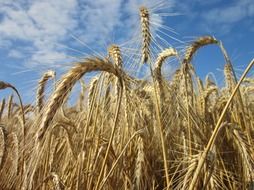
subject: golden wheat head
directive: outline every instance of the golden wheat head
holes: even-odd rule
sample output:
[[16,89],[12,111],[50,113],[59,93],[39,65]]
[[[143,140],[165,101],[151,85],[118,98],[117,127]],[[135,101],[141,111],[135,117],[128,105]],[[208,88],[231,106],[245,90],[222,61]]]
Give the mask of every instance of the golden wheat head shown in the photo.
[[151,39],[150,26],[150,22],[149,20],[150,18],[148,9],[145,7],[143,6],[139,8],[140,12],[141,25],[143,41],[142,50],[142,63],[146,63],[150,57],[150,47]]

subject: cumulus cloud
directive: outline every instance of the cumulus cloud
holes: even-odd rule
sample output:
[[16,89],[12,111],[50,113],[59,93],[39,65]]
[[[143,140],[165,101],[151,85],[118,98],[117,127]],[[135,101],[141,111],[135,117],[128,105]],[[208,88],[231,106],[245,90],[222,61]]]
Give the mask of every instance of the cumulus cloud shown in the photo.
[[24,54],[23,56],[22,52],[18,51],[14,49],[12,50],[10,50],[8,54],[8,56],[12,58],[19,59],[24,58]]
[[79,1],[79,8],[78,12],[80,13],[79,26],[78,30],[75,33],[79,35],[78,37],[84,41],[85,43],[89,43],[102,42],[103,38],[105,37],[109,37],[109,36],[117,26],[121,24],[120,20],[121,14],[121,5],[122,1],[120,0],[113,0],[109,2],[108,0],[100,0],[94,1],[87,0],[83,1]]
[[[9,49],[8,58],[23,58],[23,63],[28,66],[48,65],[72,60],[68,55],[68,48],[62,46],[72,47],[82,51],[83,45],[73,38],[74,35],[81,41],[85,43],[90,47],[94,49],[101,47],[105,48],[106,43],[119,42],[115,39],[120,37],[120,42],[124,39],[128,39],[133,31],[139,23],[138,7],[143,4],[150,6],[158,4],[151,0],[98,0],[94,1],[90,0],[27,0],[11,1],[0,0],[0,48]],[[157,23],[161,22],[159,17],[155,17]]]
[[[1,16],[0,25],[0,39],[3,40],[8,41],[16,47],[19,46],[33,47],[33,53],[30,52],[30,56],[26,61],[28,65],[34,63],[34,58],[39,57],[41,58],[42,52],[46,52],[43,57],[45,59],[37,59],[36,62],[47,64],[46,60],[52,58],[52,54],[54,55],[58,55],[62,54],[62,50],[56,49],[55,44],[65,40],[67,31],[76,26],[76,22],[73,18],[75,14],[75,11],[77,4],[76,0],[53,0],[55,1],[47,0],[41,1],[37,0],[33,1],[26,0],[22,0],[17,2],[12,1],[8,2],[2,1],[0,3],[0,12]],[[25,54],[28,53],[20,48],[17,50],[10,50],[9,55],[11,57],[17,58],[17,57],[21,58],[21,53]],[[62,58],[65,56],[54,56],[57,58]]]
[[240,21],[245,18],[254,16],[254,4],[252,0],[242,0],[240,1],[235,1],[232,5],[224,7],[216,8],[211,10],[204,13],[203,12],[203,16],[207,22],[208,21],[218,24],[231,24]]

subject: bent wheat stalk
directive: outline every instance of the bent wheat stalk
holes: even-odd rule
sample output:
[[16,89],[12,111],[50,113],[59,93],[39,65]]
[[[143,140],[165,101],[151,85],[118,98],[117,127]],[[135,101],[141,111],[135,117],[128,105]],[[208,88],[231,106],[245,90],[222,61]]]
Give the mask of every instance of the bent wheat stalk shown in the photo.
[[20,103],[22,114],[22,118],[24,126],[25,124],[25,116],[24,109],[21,97],[17,89],[12,85],[3,81],[0,81],[0,90],[8,88],[12,88],[10,89],[14,90],[18,97]]
[[184,58],[183,62],[186,63],[190,63],[196,51],[200,48],[206,45],[213,44],[218,44],[219,42],[214,37],[210,36],[204,36],[202,37],[201,37],[197,39],[188,47],[187,48]]
[[163,62],[168,58],[172,56],[177,56],[177,51],[173,48],[168,48],[164,50],[158,55],[155,65],[154,74],[155,79],[159,89],[158,88],[160,95],[160,104],[161,102],[164,98],[163,87],[162,75],[161,70]]
[[69,93],[75,84],[85,73],[93,71],[104,71],[109,72],[117,76],[118,77],[120,77],[120,71],[107,61],[99,58],[88,58],[82,62],[76,63],[76,65],[70,70],[61,78],[59,83],[55,91],[52,95],[47,106],[46,107],[40,124],[40,128],[38,133],[37,136],[38,139],[41,139],[44,135],[56,113],[56,112],[63,103]]
[[160,53],[159,54],[156,61],[155,66],[154,74],[156,79],[160,82],[162,78],[161,70],[163,62],[168,58],[172,56],[177,56],[177,51],[173,48],[168,48],[166,49],[165,49]]

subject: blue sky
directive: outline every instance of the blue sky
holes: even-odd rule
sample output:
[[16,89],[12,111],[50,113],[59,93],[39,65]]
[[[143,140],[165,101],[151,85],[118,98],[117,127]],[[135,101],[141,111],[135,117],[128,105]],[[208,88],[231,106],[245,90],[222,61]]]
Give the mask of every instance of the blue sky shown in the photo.
[[[48,69],[52,69],[56,70],[58,77],[65,72],[70,63],[78,58],[85,57],[89,54],[99,54],[106,55],[107,46],[112,43],[122,44],[125,43],[130,44],[133,42],[140,45],[140,38],[136,37],[135,31],[139,29],[139,20],[138,9],[140,5],[144,4],[151,8],[154,17],[152,27],[155,33],[167,38],[163,33],[166,33],[179,40],[167,39],[169,43],[180,50],[190,41],[199,36],[206,35],[212,35],[223,42],[236,69],[237,74],[241,74],[247,64],[254,56],[254,4],[253,0],[233,0],[229,1],[221,0],[212,0],[208,1],[200,0],[164,0],[163,6],[159,7],[151,0],[53,0],[0,0],[0,62],[1,66],[0,75],[0,79],[14,84],[22,93],[25,100],[30,102],[34,101],[33,99],[37,82],[42,73]],[[219,83],[223,81],[223,70],[224,61],[219,49],[215,46],[209,46],[199,51],[195,57],[193,63],[198,73],[203,79],[208,72],[213,72],[217,78]],[[0,92],[0,99],[5,96],[10,92]],[[166,30],[166,27],[173,28],[177,34]],[[177,63],[173,63],[173,67],[177,67]],[[168,70],[172,69],[172,66],[168,66]],[[127,51],[126,55],[131,55]]]

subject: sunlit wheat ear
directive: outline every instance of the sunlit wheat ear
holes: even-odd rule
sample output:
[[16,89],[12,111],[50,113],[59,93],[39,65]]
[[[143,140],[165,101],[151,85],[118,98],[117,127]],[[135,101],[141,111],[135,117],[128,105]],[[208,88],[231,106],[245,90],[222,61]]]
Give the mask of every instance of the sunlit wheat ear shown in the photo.
[[143,6],[139,8],[140,12],[140,17],[142,33],[143,44],[142,45],[142,63],[146,63],[150,58],[150,48],[151,40],[150,23],[149,21],[150,17],[149,12],[147,8]]
[[174,91],[177,91],[179,88],[180,81],[181,77],[181,73],[180,69],[177,69],[174,74],[173,77],[173,79],[171,85]]
[[207,89],[211,86],[216,86],[215,82],[213,81],[209,75],[207,75],[205,79],[205,89]]
[[111,45],[108,49],[109,56],[113,59],[113,63],[119,68],[122,68],[123,62],[121,54],[120,47],[116,45],[112,44],[114,45]]
[[145,181],[144,177],[146,174],[144,173],[148,171],[145,171],[145,161],[144,144],[143,139],[140,137],[139,136],[136,145],[137,143],[137,155],[135,169],[135,186],[137,190],[141,189],[145,189],[147,188],[144,179]]
[[[107,73],[105,76],[105,83],[104,81],[105,89],[105,93],[103,103],[103,109],[104,113],[105,113],[109,112],[110,108],[110,104],[112,97],[111,98],[112,94],[111,96],[112,90],[111,92],[112,87],[111,84],[114,77],[112,77],[112,74]],[[109,118],[109,114],[106,114],[106,117]]]
[[13,99],[13,95],[11,95],[8,100],[8,110],[7,113],[9,119],[12,113],[12,109]]
[[1,189],[13,189],[15,183],[17,178],[16,178],[18,170],[18,161],[19,157],[18,148],[18,139],[15,133],[11,132],[13,133],[8,134],[6,144],[6,153],[7,155],[2,168],[0,172],[0,176],[1,180],[0,181],[0,185]]
[[53,181],[54,187],[55,190],[62,190],[64,188],[63,185],[64,184],[61,184],[59,177],[55,172],[52,172],[51,175]]
[[231,92],[236,84],[235,83],[232,70],[231,71],[231,66],[229,64],[225,64],[224,69],[225,82],[227,90],[229,91],[227,92]]
[[204,87],[203,82],[198,76],[197,79],[197,84],[199,95],[203,95],[202,94],[204,90]]
[[120,77],[120,73],[118,69],[115,68],[112,64],[105,60],[103,60],[99,58],[88,58],[82,62],[76,63],[76,65],[71,69],[64,75],[63,75],[58,84],[55,91],[50,98],[48,102],[48,104],[45,108],[45,110],[41,120],[39,132],[37,137],[40,139],[43,137],[46,131],[60,106],[61,106],[71,90],[75,84],[85,73],[93,71],[105,71],[113,74],[119,77]]
[[201,102],[202,104],[203,102],[203,111],[205,117],[208,110],[207,103],[209,99],[209,97],[213,92],[217,92],[218,94],[218,90],[217,86],[210,86],[210,87],[204,90],[203,94],[203,98]]
[[[109,56],[110,56],[113,61],[114,64],[117,68],[122,69],[123,62],[121,52],[119,46],[112,44],[114,45],[111,45],[108,49]],[[120,89],[119,82],[118,84],[119,79],[116,79],[115,81],[116,93],[118,97],[119,93],[119,87]]]
[[4,110],[6,102],[5,103],[5,99],[3,99],[1,103],[0,110],[0,120],[1,120]]
[[219,43],[218,40],[211,36],[203,36],[205,37],[201,37],[195,40],[191,45],[187,47],[184,57],[183,63],[190,63],[193,57],[193,56],[198,49],[204,46],[211,44],[217,44]]
[[177,51],[173,48],[168,48],[164,50],[158,55],[155,65],[155,69],[154,73],[156,78],[160,81],[162,78],[161,70],[163,62],[168,58],[172,56],[177,56]]
[[5,152],[5,146],[6,148],[5,141],[5,137],[4,130],[2,126],[0,126],[0,169],[1,171],[2,162]]
[[86,88],[85,83],[81,78],[80,83],[81,88],[80,91],[79,98],[77,102],[77,106],[79,111],[81,111],[85,108],[84,107],[85,94]]
[[88,107],[91,108],[92,104],[93,97],[96,90],[97,85],[98,83],[98,79],[100,78],[97,77],[95,77],[91,80],[90,85],[90,86],[88,94]]
[[56,73],[54,71],[50,70],[46,72],[45,72],[41,78],[38,83],[38,87],[37,92],[36,101],[37,111],[40,112],[44,104],[44,94],[45,88],[47,81],[51,78],[55,78]]
[[190,158],[190,164],[188,165],[186,174],[184,175],[183,186],[179,189],[188,189],[187,186],[188,186],[194,172],[197,165],[198,156],[194,156],[196,157]]

